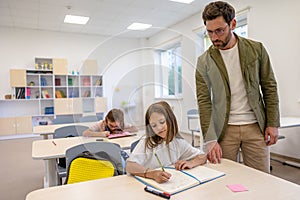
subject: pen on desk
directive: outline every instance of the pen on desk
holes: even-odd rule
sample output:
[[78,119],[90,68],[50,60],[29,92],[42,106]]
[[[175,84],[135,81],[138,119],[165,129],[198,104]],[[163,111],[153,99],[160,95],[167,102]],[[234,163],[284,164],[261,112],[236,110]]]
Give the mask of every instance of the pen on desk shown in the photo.
[[166,199],[170,199],[171,195],[169,193],[158,190],[149,186],[147,186],[143,189],[146,191],[153,194],[157,195]]
[[163,172],[165,172],[164,168],[163,168],[162,164],[159,159],[156,153],[154,154]]
[[52,142],[56,147],[56,144],[53,140]]

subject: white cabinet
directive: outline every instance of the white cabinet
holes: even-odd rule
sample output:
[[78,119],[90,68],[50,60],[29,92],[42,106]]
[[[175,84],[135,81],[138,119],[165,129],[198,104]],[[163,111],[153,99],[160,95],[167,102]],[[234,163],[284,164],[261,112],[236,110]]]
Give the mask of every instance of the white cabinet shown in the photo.
[[80,98],[58,98],[54,100],[54,111],[56,115],[65,115],[78,114],[82,114],[82,99]]
[[103,96],[102,75],[98,75],[97,66],[96,61],[90,61],[84,62],[84,70],[78,74],[68,74],[68,63],[66,59],[60,58],[35,58],[35,69],[10,69],[10,85],[13,89],[13,99],[9,100],[0,100],[0,119],[1,135],[32,133],[32,126],[38,125],[42,121],[52,120],[58,115],[75,115],[78,117],[88,114],[102,114],[107,111],[107,100]]
[[0,118],[0,124],[1,130],[0,135],[6,135],[21,134],[25,134],[32,133],[32,117],[30,116],[22,116],[20,117],[14,117],[4,118]]

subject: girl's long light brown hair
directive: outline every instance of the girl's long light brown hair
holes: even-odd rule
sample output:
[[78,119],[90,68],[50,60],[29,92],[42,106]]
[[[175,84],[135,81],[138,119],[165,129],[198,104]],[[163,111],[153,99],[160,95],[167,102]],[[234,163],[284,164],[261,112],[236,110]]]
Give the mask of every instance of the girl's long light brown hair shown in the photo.
[[164,101],[159,101],[161,102],[152,103],[154,104],[150,105],[146,112],[145,116],[146,134],[146,139],[145,148],[150,148],[150,149],[154,148],[160,144],[165,140],[159,136],[155,134],[150,124],[150,116],[154,113],[159,113],[163,115],[165,117],[167,125],[167,135],[165,139],[167,145],[172,141],[174,137],[178,137],[182,138],[179,133],[178,130],[178,126],[176,118],[172,110],[172,109],[168,103]]

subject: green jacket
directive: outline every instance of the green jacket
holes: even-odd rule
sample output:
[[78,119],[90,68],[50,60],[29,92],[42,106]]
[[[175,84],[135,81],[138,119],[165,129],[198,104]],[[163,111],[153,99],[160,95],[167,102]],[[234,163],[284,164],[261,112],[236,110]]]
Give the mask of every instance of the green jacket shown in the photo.
[[[229,117],[231,99],[229,81],[227,71],[219,50],[212,46],[198,58],[197,66],[195,75],[196,77],[196,89],[201,126],[204,137],[206,141],[215,140],[221,141],[226,130]],[[254,112],[263,135],[266,127],[280,127],[279,110],[279,100],[277,92],[277,85],[271,65],[269,57],[267,52],[263,46],[262,43],[243,38],[236,35],[238,41],[238,45],[241,68],[243,78],[246,91],[250,106]]]

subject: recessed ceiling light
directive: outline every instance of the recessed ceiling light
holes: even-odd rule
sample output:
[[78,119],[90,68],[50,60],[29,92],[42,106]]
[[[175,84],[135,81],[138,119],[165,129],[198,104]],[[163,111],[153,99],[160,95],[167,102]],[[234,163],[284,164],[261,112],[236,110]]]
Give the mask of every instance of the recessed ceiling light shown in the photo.
[[127,27],[127,29],[132,30],[145,30],[153,26],[151,24],[137,23],[132,23],[131,25]]
[[193,2],[195,0],[170,0],[170,1],[182,3],[189,4]]
[[66,15],[64,21],[64,23],[68,23],[79,24],[86,24],[88,22],[89,18],[89,17],[80,16],[70,15]]

